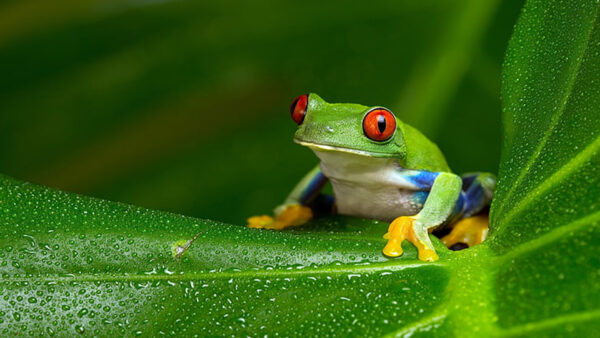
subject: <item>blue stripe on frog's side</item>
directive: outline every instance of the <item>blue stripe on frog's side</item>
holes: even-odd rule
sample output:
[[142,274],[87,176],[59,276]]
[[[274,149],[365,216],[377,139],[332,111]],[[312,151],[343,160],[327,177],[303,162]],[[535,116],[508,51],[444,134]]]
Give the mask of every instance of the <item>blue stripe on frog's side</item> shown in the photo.
[[412,170],[401,170],[406,173],[405,177],[408,182],[414,186],[416,190],[424,190],[429,191],[433,185],[435,179],[439,176],[439,172],[435,172]]

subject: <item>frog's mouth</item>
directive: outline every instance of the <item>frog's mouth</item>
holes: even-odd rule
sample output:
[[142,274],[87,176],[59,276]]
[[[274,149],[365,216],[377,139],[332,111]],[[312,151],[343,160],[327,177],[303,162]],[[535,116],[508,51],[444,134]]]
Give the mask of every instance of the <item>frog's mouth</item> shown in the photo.
[[339,152],[357,155],[361,156],[374,157],[392,157],[390,154],[386,153],[373,152],[360,150],[349,148],[330,145],[319,144],[310,142],[303,141],[296,138],[294,138],[294,142],[307,147],[314,151],[331,152]]

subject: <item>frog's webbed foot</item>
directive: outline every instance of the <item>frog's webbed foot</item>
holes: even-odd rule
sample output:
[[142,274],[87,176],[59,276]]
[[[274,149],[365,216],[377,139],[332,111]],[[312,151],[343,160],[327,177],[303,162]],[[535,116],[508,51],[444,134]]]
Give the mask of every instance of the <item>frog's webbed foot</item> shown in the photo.
[[435,261],[439,258],[429,239],[427,229],[420,224],[415,216],[402,216],[395,219],[389,226],[388,231],[383,237],[389,240],[383,250],[383,254],[389,257],[397,257],[402,255],[403,251],[401,246],[403,241],[406,240],[410,242],[418,248],[418,259],[425,261]]
[[259,228],[275,230],[281,230],[289,227],[302,225],[309,221],[313,216],[312,210],[310,208],[297,204],[293,204],[285,207],[276,219],[268,215],[254,216],[247,219],[248,227],[253,228]]
[[487,238],[489,229],[488,225],[489,221],[487,215],[480,215],[476,216],[465,218],[457,222],[453,227],[450,233],[440,239],[449,248],[456,244],[461,243],[465,244],[471,247],[480,243]]

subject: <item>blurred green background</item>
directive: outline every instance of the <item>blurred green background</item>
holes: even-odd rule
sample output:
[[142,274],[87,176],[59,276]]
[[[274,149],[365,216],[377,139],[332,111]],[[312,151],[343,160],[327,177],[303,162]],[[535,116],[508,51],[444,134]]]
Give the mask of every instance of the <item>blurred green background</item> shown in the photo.
[[295,126],[287,110],[294,96],[314,91],[330,102],[351,102],[389,107],[402,119],[418,127],[441,147],[454,171],[497,171],[501,139],[499,90],[501,65],[507,43],[523,1],[473,0],[449,1],[436,0],[374,1],[354,3],[346,1],[163,1],[159,0],[103,1],[38,1],[0,0],[0,173],[69,191],[241,225],[248,215],[268,212],[278,204],[303,174],[318,162],[310,151],[291,142]]

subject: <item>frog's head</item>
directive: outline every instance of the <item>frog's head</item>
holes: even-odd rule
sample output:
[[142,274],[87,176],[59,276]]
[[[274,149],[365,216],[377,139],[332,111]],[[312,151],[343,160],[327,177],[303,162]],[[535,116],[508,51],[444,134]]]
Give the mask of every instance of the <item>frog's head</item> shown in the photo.
[[382,158],[405,158],[406,150],[400,123],[390,110],[379,106],[369,107],[357,104],[329,104],[316,94],[311,93],[299,96],[293,102],[290,108],[291,117],[299,126],[294,138],[297,143],[307,146],[314,150],[343,152],[366,156]]

